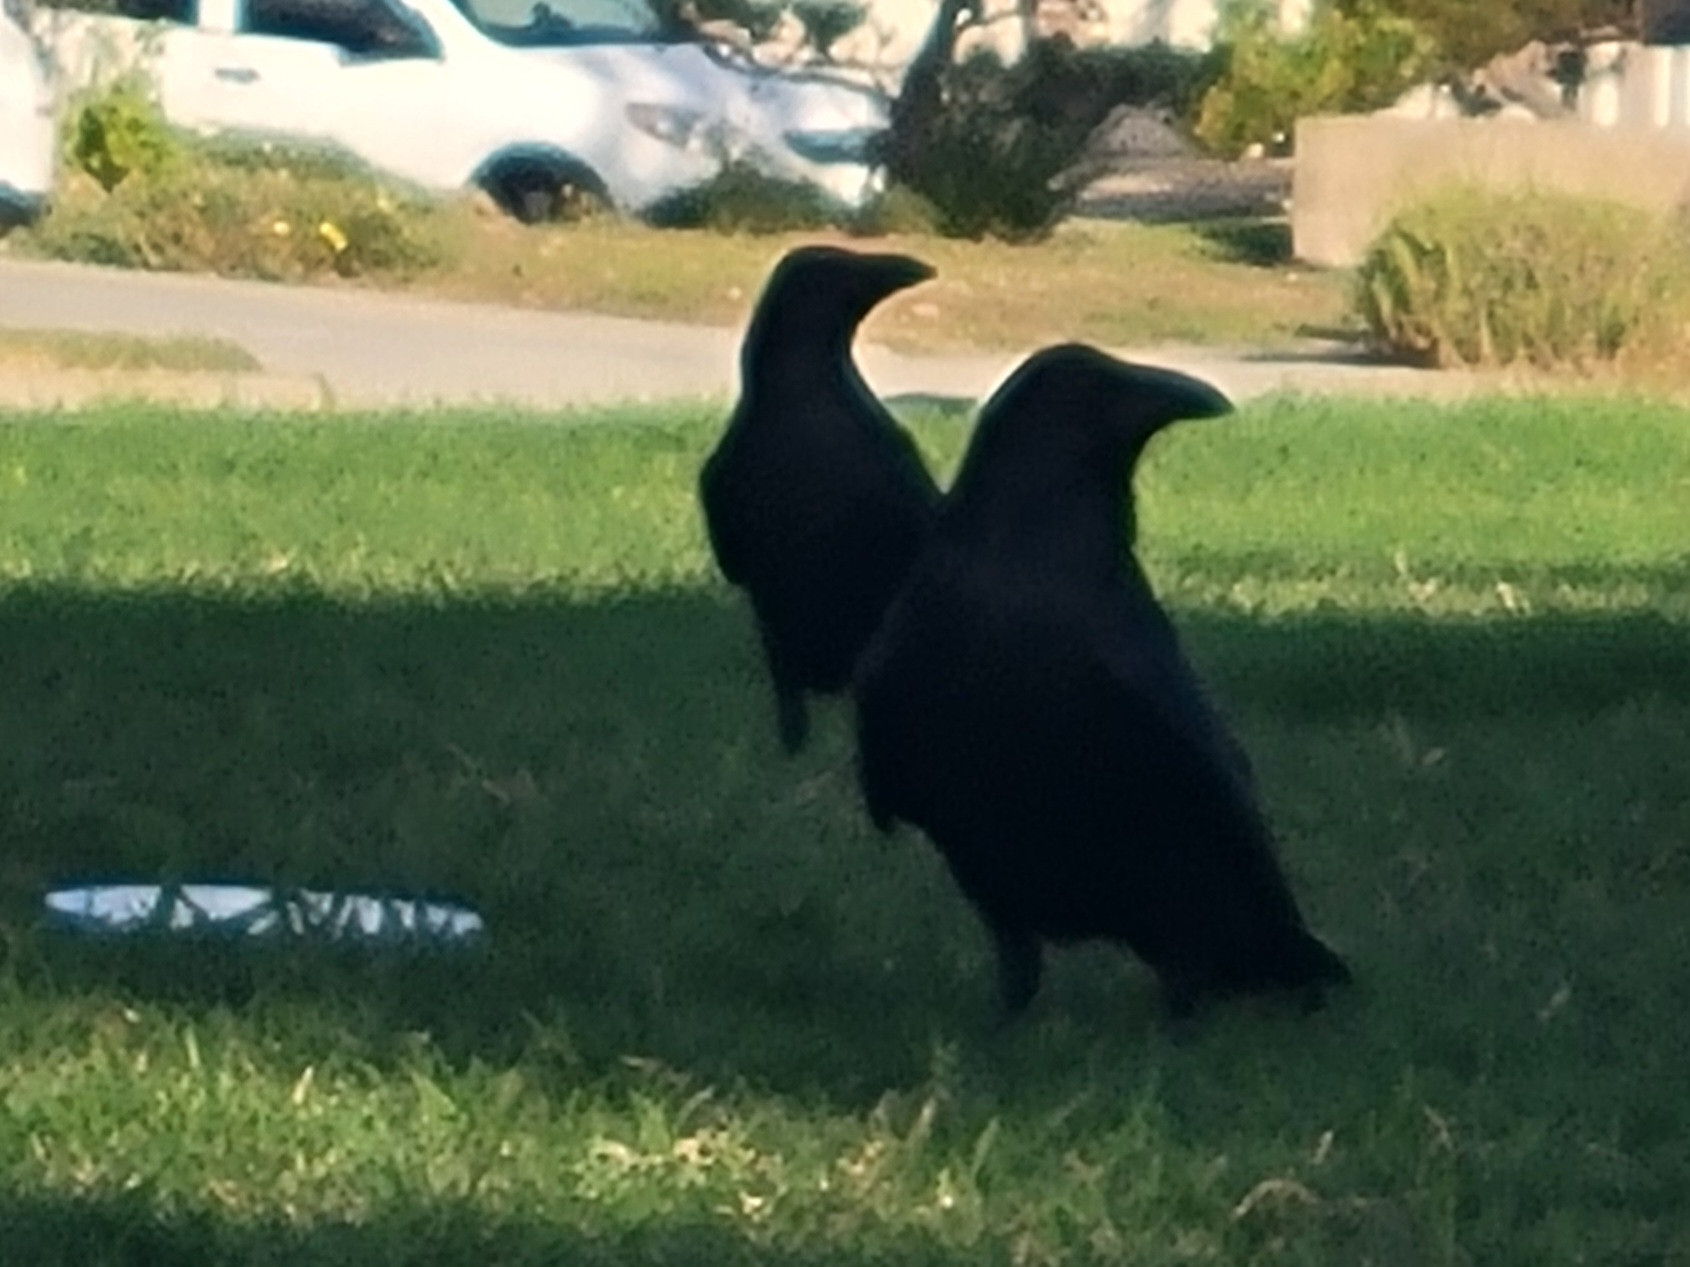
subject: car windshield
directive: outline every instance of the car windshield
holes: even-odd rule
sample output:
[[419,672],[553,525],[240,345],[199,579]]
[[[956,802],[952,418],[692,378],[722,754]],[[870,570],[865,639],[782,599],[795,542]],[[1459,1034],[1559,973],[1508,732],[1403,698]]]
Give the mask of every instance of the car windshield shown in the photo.
[[452,0],[468,19],[489,37],[513,46],[550,46],[595,43],[656,43],[685,39],[687,33],[676,24],[664,21],[645,0]]

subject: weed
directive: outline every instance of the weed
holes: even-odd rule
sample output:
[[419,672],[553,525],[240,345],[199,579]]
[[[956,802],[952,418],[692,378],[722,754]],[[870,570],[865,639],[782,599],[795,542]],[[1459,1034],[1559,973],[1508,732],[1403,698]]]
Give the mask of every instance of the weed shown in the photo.
[[117,80],[102,92],[88,97],[75,111],[70,133],[70,155],[75,163],[109,193],[132,174],[149,179],[163,179],[182,162],[182,148],[163,119],[142,77],[132,74]]
[[446,248],[437,224],[443,218],[434,201],[379,180],[357,161],[327,152],[203,141],[172,130],[135,80],[125,79],[79,102],[68,128],[79,167],[65,174],[51,214],[29,235],[36,249],[50,257],[169,271],[204,271],[277,280],[296,280],[327,274],[348,277],[375,274],[402,279],[444,263]]

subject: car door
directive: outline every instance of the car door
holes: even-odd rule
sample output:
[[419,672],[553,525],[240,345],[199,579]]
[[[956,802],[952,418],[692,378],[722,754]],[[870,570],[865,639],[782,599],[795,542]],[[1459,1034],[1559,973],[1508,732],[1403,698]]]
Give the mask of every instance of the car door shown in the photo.
[[337,145],[382,171],[434,188],[452,188],[463,180],[462,164],[441,137],[452,126],[453,89],[436,35],[418,15],[391,0],[243,0],[236,13],[232,31],[205,34],[198,73],[213,106],[205,111],[217,128],[252,136]]
[[55,160],[55,121],[52,92],[48,79],[50,65],[28,28],[26,12],[19,0],[0,1],[0,225],[37,213],[51,187]]

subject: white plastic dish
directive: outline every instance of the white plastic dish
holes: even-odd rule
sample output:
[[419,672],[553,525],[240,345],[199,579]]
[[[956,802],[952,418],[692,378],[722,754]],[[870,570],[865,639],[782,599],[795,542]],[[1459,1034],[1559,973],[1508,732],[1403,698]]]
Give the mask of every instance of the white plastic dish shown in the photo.
[[46,894],[45,902],[51,922],[76,931],[101,934],[180,933],[278,939],[305,939],[338,942],[464,944],[485,937],[485,923],[477,911],[458,903],[376,895],[216,883],[174,885],[116,883],[61,887]]

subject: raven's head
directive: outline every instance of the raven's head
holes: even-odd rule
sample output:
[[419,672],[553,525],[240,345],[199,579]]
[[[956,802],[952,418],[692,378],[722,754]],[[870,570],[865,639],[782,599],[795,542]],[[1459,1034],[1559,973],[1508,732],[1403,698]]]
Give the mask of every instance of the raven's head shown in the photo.
[[785,255],[774,268],[759,299],[745,342],[745,357],[754,357],[771,345],[821,344],[836,352],[844,352],[862,319],[884,298],[934,276],[934,268],[919,260],[895,253],[859,253],[832,246],[814,245],[796,248]]
[[1132,471],[1148,439],[1176,420],[1218,416],[1233,410],[1222,392],[1198,379],[1172,370],[1124,362],[1085,345],[1065,344],[1043,349],[1022,363],[983,405],[967,454],[948,500],[948,518],[964,532],[999,541],[1059,539],[1075,545],[1095,538],[1099,559],[1113,557],[1123,514],[1127,539],[1133,537]]
[[1004,441],[1092,454],[1107,462],[1132,461],[1154,434],[1175,421],[1219,416],[1232,412],[1233,405],[1219,390],[1202,380],[1177,371],[1119,360],[1087,345],[1072,343],[1045,348],[1024,361],[993,395],[982,410],[982,426],[1005,432]]

